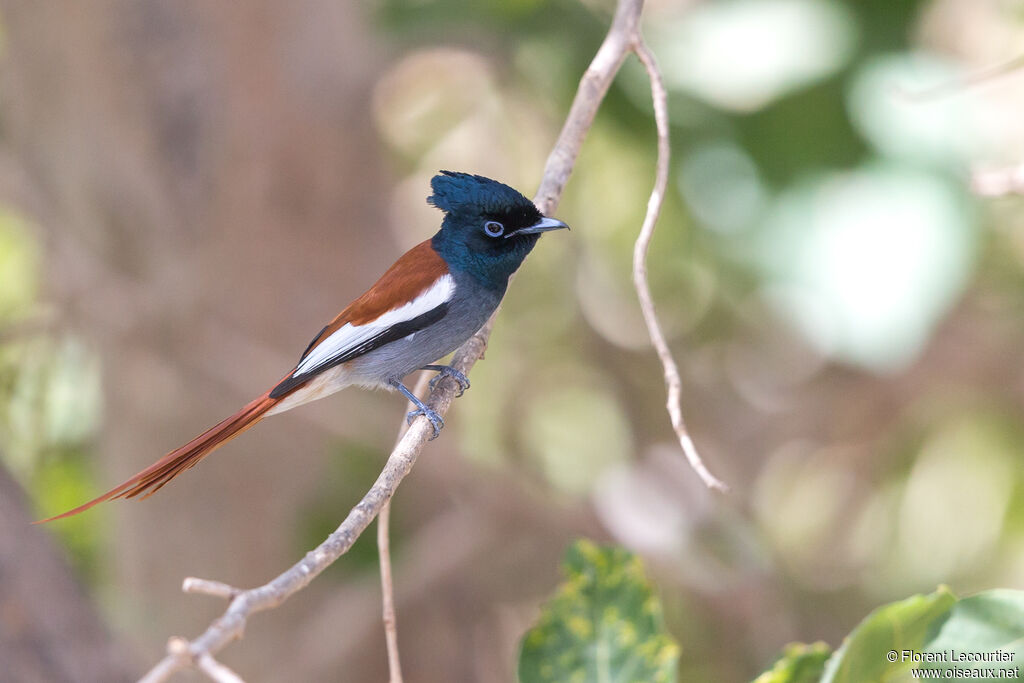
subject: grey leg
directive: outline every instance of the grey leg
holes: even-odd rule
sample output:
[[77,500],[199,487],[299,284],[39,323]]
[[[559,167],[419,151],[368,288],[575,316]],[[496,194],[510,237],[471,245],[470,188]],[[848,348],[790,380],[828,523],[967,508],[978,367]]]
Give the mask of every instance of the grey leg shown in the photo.
[[424,415],[430,422],[433,428],[433,434],[430,440],[432,440],[438,436],[444,425],[444,421],[439,414],[432,410],[416,397],[414,393],[397,380],[390,380],[389,384],[398,390],[411,402],[418,408],[407,414],[407,423],[411,423],[414,418],[420,415]]
[[440,373],[429,381],[429,386],[432,391],[435,387],[436,383],[445,377],[451,377],[458,383],[459,391],[456,397],[461,397],[465,391],[470,387],[470,381],[463,373],[447,365],[440,365],[433,364],[422,366],[421,370],[431,370]]

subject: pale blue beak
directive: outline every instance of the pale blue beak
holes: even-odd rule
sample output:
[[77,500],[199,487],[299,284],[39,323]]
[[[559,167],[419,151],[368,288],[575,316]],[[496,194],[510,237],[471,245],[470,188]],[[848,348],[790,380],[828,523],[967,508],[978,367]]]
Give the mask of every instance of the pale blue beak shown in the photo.
[[545,217],[533,225],[515,231],[506,235],[506,238],[517,235],[542,233],[544,232],[562,229],[569,229],[569,226],[563,222],[553,218]]

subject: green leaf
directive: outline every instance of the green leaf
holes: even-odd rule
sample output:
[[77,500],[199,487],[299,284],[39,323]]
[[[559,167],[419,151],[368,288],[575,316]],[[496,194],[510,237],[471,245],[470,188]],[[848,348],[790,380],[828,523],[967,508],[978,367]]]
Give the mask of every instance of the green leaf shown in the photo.
[[863,683],[867,681],[891,681],[914,666],[911,660],[890,662],[886,655],[891,651],[900,653],[904,650],[920,652],[934,630],[933,626],[948,613],[956,602],[956,598],[947,587],[940,586],[936,592],[928,595],[918,595],[876,609],[860,623],[828,661],[821,683]]
[[[959,600],[942,623],[936,625],[934,636],[926,646],[925,651],[943,654],[951,662],[940,664],[919,664],[918,668],[938,669],[944,672],[950,669],[1010,668],[1019,664],[1024,658],[1024,591],[999,589],[985,592]],[[995,656],[987,661],[957,661],[957,656],[1003,652],[1003,656]]]
[[679,646],[665,630],[660,602],[654,594],[639,558],[624,549],[599,546],[588,540],[579,540],[569,548],[563,568],[566,579],[542,611],[539,621],[523,638],[519,662],[519,678],[522,683],[671,683],[676,681]]
[[832,651],[826,643],[818,642],[810,645],[802,643],[792,643],[785,648],[783,655],[774,665],[771,669],[761,674],[753,683],[818,683],[823,673],[825,665]]

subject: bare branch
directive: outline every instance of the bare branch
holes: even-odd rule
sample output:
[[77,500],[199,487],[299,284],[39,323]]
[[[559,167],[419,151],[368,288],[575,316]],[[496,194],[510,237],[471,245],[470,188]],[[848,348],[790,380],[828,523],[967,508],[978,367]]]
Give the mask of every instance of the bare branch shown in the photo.
[[[382,594],[382,615],[387,651],[390,683],[403,683],[397,637],[397,624],[392,577],[389,534],[390,500],[381,507],[377,520],[377,539],[380,567]],[[422,395],[429,385],[427,375],[422,372],[414,390],[415,395]],[[396,447],[402,440],[408,428],[408,423],[403,415],[396,439]],[[410,401],[406,406],[410,409],[416,408]]]
[[658,140],[658,152],[655,185],[651,193],[642,227],[634,246],[633,269],[634,284],[649,335],[663,366],[667,395],[667,408],[674,431],[691,466],[709,488],[726,492],[727,486],[709,472],[697,451],[685,425],[680,405],[681,382],[677,365],[670,351],[656,314],[647,278],[646,258],[663,202],[668,180],[670,156],[669,131],[666,90],[654,57],[637,28],[634,37],[632,49],[643,64],[650,80]]
[[582,145],[584,139],[592,124],[599,106],[631,48],[633,36],[637,33],[643,8],[643,0],[619,0],[609,31],[583,76],[566,120],[554,147],[548,157],[542,179],[534,200],[540,211],[546,215],[553,213],[557,207]]
[[378,531],[378,544],[382,594],[382,612],[388,658],[389,676],[390,683],[402,683],[403,679],[401,669],[397,638],[397,623],[394,599],[390,552],[389,531],[390,503],[386,503],[380,510],[377,521]]
[[[233,676],[216,680],[240,681],[235,674],[212,659],[214,654],[243,634],[248,617],[258,612],[276,607],[305,586],[352,547],[353,543],[382,511],[405,476],[410,472],[433,430],[427,419],[418,417],[402,435],[374,484],[333,533],[300,561],[269,582],[253,589],[239,591],[223,584],[194,579],[186,583],[189,590],[230,598],[228,609],[194,640],[172,639],[167,654],[142,680],[146,683],[159,683],[184,668],[198,667],[210,676]],[[605,94],[628,53],[635,50],[651,72],[659,131],[659,168],[657,181],[638,244],[642,303],[647,323],[666,369],[670,415],[684,451],[706,482],[719,489],[723,486],[704,469],[686,432],[678,404],[679,376],[654,315],[646,282],[644,259],[664,193],[668,161],[664,88],[638,30],[644,0],[619,0],[609,32],[582,78],[568,116],[557,141],[548,158],[534,202],[543,213],[551,214],[557,207],[584,140]],[[497,313],[454,354],[451,366],[466,375],[483,355]],[[426,403],[442,417],[447,413],[455,394],[455,382],[443,381],[429,395]],[[392,681],[398,671],[396,650],[389,641],[389,665],[393,652]]]
[[229,668],[215,660],[210,654],[207,653],[200,656],[197,663],[198,668],[212,680],[218,683],[244,683],[243,679],[236,674]]
[[148,672],[144,677],[140,679],[139,683],[159,683],[168,679],[177,671],[190,666],[192,662],[189,653],[190,644],[187,639],[175,636],[169,639],[167,647],[167,656]]
[[186,593],[204,594],[229,600],[231,600],[243,591],[239,589],[224,583],[191,577],[187,577],[183,582],[182,591]]

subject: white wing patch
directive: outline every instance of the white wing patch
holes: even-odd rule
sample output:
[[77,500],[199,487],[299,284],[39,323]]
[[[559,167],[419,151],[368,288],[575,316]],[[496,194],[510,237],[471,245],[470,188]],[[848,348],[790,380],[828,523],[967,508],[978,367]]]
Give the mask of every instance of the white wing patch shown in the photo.
[[333,358],[385,331],[391,326],[410,320],[426,313],[450,300],[455,290],[455,283],[451,274],[445,274],[413,300],[397,308],[389,310],[376,319],[363,325],[346,324],[337,330],[319,344],[299,363],[292,376],[299,376],[327,363]]

